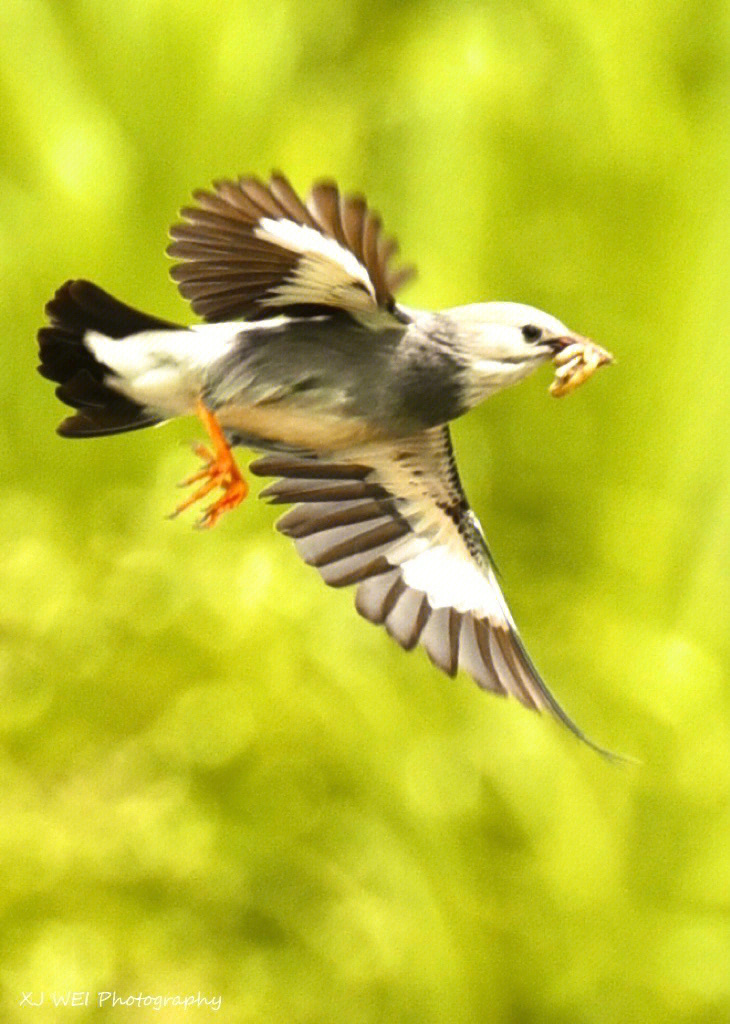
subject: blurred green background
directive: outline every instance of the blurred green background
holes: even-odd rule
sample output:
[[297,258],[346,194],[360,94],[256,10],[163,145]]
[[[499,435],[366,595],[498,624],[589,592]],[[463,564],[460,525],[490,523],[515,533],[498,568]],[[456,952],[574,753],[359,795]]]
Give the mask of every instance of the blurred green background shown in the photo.
[[[0,410],[1,833],[0,977],[3,1020],[158,1019],[152,1010],[94,1009],[97,992],[222,996],[221,1020],[274,1024],[349,1022],[605,1024],[730,1021],[730,825],[729,434],[730,16],[727,4],[670,0],[467,2],[108,0],[5,0],[0,10],[0,299],[4,401]],[[321,174],[366,193],[421,274],[403,301],[432,308],[486,299],[513,299],[541,306],[613,350],[618,362],[565,401],[547,397],[548,370],[469,415],[454,431],[465,484],[490,541],[526,643],[556,694],[592,737],[643,762],[616,769],[551,722],[437,673],[420,651],[408,656],[354,613],[349,593],[328,591],[272,527],[277,511],[252,499],[211,534],[192,531],[193,513],[169,523],[176,482],[196,467],[186,442],[200,434],[193,421],[110,439],[69,443],[53,433],[64,411],[33,367],[43,304],[65,278],[87,276],[128,302],[168,318],[193,319],[167,277],[166,230],[193,188],[240,172],[263,174],[280,167],[300,190]],[[90,991],[89,1009],[54,1010],[52,993]],[[164,1019],[206,1019],[211,1009],[162,1010]]]

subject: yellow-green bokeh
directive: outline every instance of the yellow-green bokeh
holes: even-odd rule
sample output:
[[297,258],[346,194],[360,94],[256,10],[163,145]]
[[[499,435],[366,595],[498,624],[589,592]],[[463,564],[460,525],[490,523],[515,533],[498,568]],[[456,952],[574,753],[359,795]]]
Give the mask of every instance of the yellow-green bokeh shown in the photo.
[[[2,1020],[57,1021],[51,993],[90,991],[90,1008],[62,1011],[78,1020],[143,1018],[144,1011],[93,1008],[96,992],[222,995],[219,1019],[266,1024],[472,1024],[538,1021],[542,1024],[715,1024],[730,1019],[730,401],[730,260],[730,21],[727,4],[667,0],[389,3],[341,0],[5,0],[0,9],[0,299],[4,400],[0,409],[0,694],[0,875]],[[191,191],[217,177],[282,168],[300,189],[322,174],[367,194],[421,272],[404,301],[429,307],[500,298],[538,304],[614,351],[618,362],[566,400],[547,397],[548,371],[473,413],[454,430],[467,490],[487,532],[525,641],[556,693],[591,736],[644,762],[621,769],[607,764],[552,723],[480,693],[465,677],[451,681],[356,617],[348,593],[328,591],[272,527],[276,511],[253,500],[210,534],[164,518],[178,499],[173,483],[191,471],[192,422],[105,440],[69,443],[53,434],[63,409],[33,367],[43,304],[62,280],[81,275],[158,316],[193,319],[166,276],[165,232]],[[210,1009],[162,1010],[162,1019],[204,1019]],[[21,1007],[22,992],[46,993],[42,1008]]]

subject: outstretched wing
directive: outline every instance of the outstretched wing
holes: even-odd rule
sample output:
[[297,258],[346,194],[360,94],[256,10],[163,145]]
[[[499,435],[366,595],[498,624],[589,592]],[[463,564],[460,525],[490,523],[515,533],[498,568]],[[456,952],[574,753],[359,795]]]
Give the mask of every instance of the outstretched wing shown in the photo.
[[261,493],[275,503],[298,503],[277,522],[277,529],[293,538],[303,560],[317,568],[327,584],[337,587],[357,584],[356,608],[367,620],[382,625],[406,651],[421,643],[433,662],[451,677],[462,667],[485,690],[512,696],[531,709],[550,712],[580,738],[605,755],[609,753],[594,745],[565,713],[545,685],[524,648],[496,578],[479,522],[470,509],[457,474],[448,427],[438,427],[396,442],[371,443],[330,464],[314,458],[271,454],[250,464],[254,474],[281,477]]
[[254,178],[215,182],[212,191],[195,191],[196,206],[181,209],[182,223],[173,226],[168,254],[181,261],[170,271],[182,295],[190,301],[195,312],[210,321],[271,316],[286,312],[322,312],[322,306],[362,314],[394,309],[393,292],[414,273],[410,267],[392,271],[388,264],[398,245],[382,234],[380,220],[361,196],[341,196],[335,183],[324,181],[313,186],[305,206],[283,175],[273,173],[268,185]]

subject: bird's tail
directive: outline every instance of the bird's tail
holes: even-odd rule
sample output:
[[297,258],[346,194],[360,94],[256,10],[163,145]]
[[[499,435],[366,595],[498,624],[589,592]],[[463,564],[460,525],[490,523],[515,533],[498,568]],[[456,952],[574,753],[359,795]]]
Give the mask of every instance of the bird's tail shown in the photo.
[[157,421],[147,409],[108,386],[105,382],[113,372],[96,358],[85,341],[88,332],[97,332],[111,338],[120,338],[151,330],[180,330],[178,325],[142,313],[115,299],[100,288],[85,280],[72,280],[62,285],[44,308],[50,323],[38,332],[40,360],[39,371],[43,376],[58,383],[56,393],[61,400],[77,410],[76,414],[64,420],[58,427],[58,432],[65,437],[92,437],[129,431],[151,425]]

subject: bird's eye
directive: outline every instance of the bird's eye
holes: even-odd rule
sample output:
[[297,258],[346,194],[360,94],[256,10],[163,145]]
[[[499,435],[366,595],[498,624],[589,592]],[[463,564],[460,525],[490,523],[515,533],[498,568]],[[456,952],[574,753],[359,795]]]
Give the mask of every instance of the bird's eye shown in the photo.
[[522,331],[524,338],[528,341],[533,342],[539,340],[543,334],[542,329],[532,324],[528,324],[522,327]]

